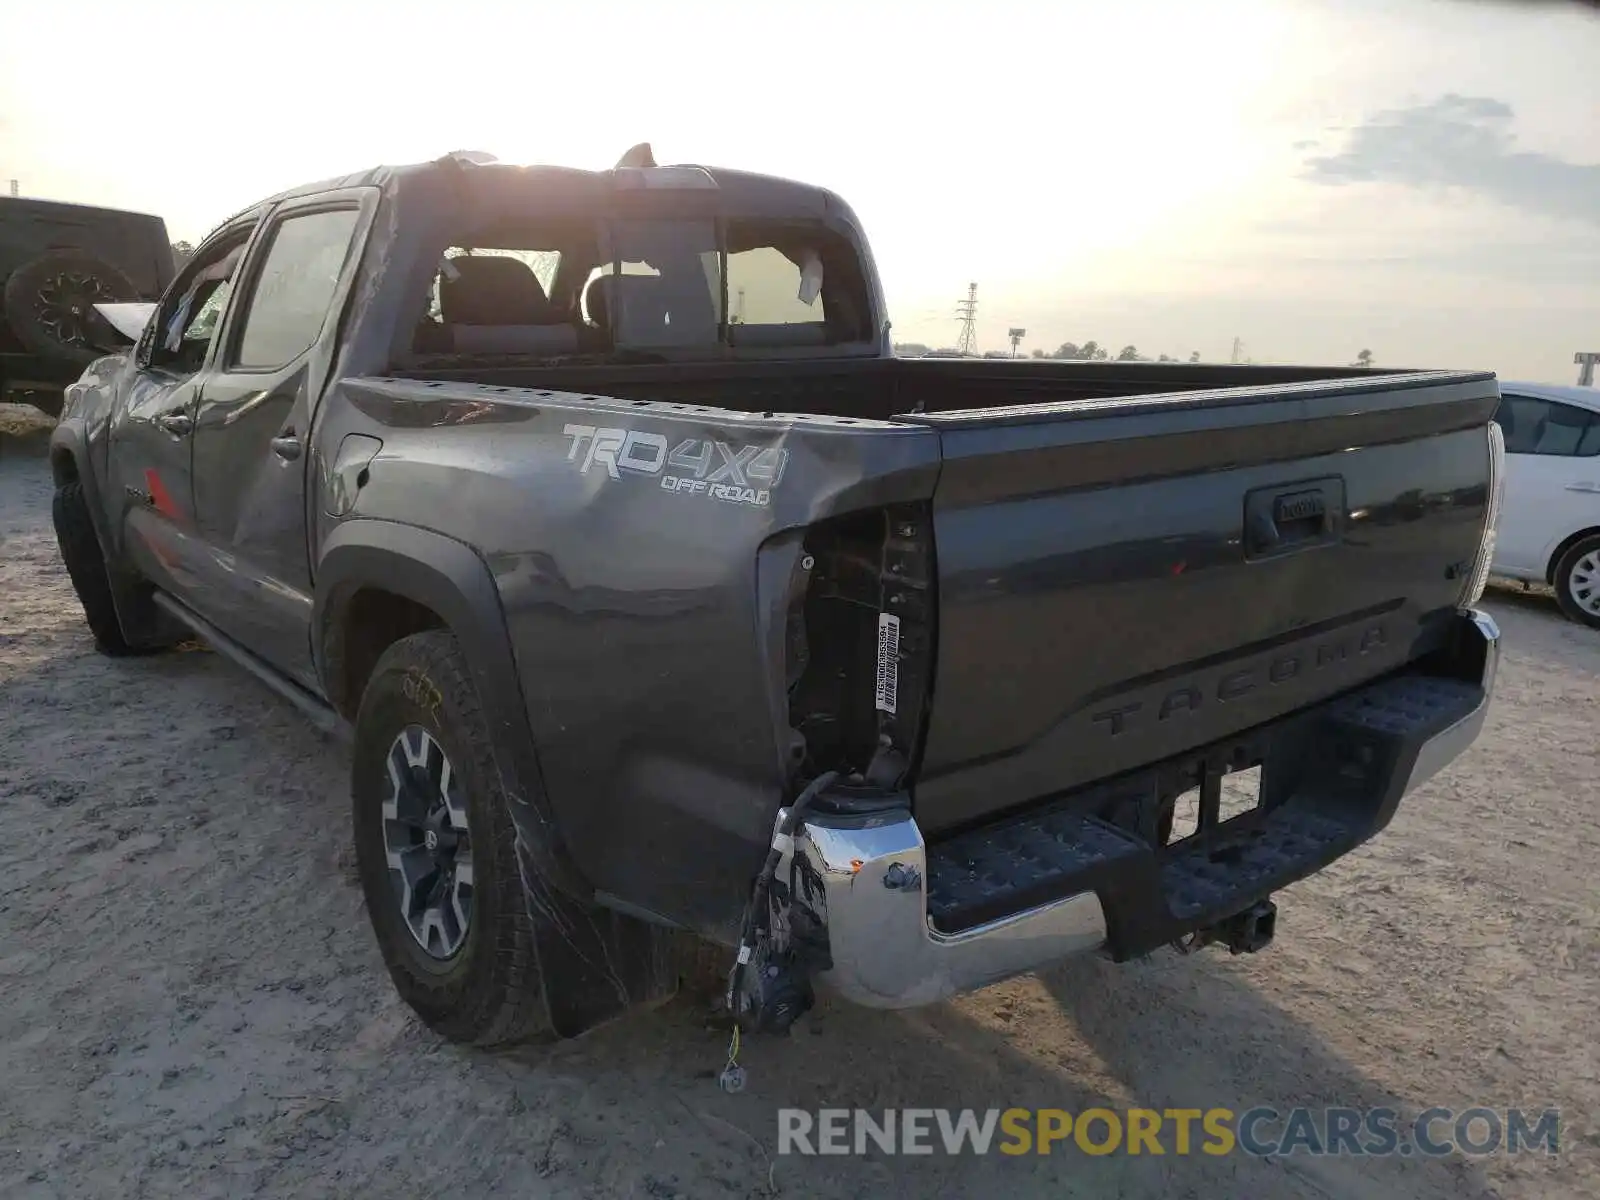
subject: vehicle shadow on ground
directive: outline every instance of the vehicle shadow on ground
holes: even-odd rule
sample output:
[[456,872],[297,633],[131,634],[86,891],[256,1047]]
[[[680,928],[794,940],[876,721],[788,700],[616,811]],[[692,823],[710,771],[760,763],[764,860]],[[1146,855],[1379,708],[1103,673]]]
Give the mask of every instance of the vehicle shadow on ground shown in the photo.
[[[342,859],[348,832],[340,748],[304,730],[296,714],[207,652],[119,661],[114,674],[125,687],[95,690],[71,717],[95,729],[93,774],[114,779],[125,769],[168,770],[147,758],[155,745],[192,765],[183,792],[156,789],[149,820],[161,816],[161,797],[192,804],[215,788],[281,798],[250,818],[219,791],[208,829],[249,826],[252,842],[227,872],[251,873],[329,812],[314,858],[282,879],[315,914],[341,981],[322,997],[332,1008],[298,1065],[262,1076],[258,1087],[335,1096],[368,1188],[411,1194],[431,1186],[469,1194],[699,1196],[973,1196],[1002,1185],[1012,1197],[1215,1195],[1358,1197],[1472,1196],[1486,1193],[1480,1169],[1463,1161],[1222,1157],[1177,1153],[1092,1156],[1065,1142],[1046,1155],[944,1154],[908,1156],[779,1156],[780,1108],[951,1109],[1223,1108],[1390,1105],[1412,1112],[1326,1048],[1314,1032],[1245,977],[1240,963],[1214,951],[1184,959],[1168,951],[1122,967],[1092,959],[925,1010],[892,1014],[856,1009],[824,994],[818,1009],[789,1039],[748,1039],[741,1055],[751,1085],[739,1096],[717,1090],[728,1035],[707,1026],[704,1007],[684,997],[556,1046],[492,1054],[452,1048],[421,1027],[394,997]],[[195,975],[229,946],[268,945],[283,938],[267,918],[280,901],[257,893],[250,906],[212,905],[218,929],[185,933],[171,951],[175,978],[192,978],[197,1007],[226,1003]],[[23,737],[43,737],[66,714],[52,708],[63,687],[102,674],[104,661],[78,646],[9,681]],[[338,1194],[354,1153],[349,1144],[316,1145],[260,1167],[259,1183]],[[289,952],[252,969],[314,995],[328,963]],[[234,1037],[237,1054],[275,1055],[270,1024]]]
[[[260,1163],[258,1180],[272,1187],[342,1194],[355,1153],[367,1188],[410,1195],[434,1185],[457,1194],[702,1196],[741,1195],[929,1197],[980,1195],[1002,1186],[1011,1197],[1213,1195],[1357,1197],[1485,1195],[1480,1167],[1466,1161],[1215,1157],[1199,1153],[1089,1156],[1068,1143],[1042,1154],[810,1157],[777,1155],[780,1108],[1036,1108],[1083,1109],[1392,1106],[1411,1112],[1437,1097],[1391,1097],[1293,1015],[1293,990],[1280,1002],[1219,951],[1183,959],[1168,951],[1122,967],[1091,959],[916,1013],[870,1013],[828,998],[790,1039],[750,1039],[741,1054],[751,1086],[735,1097],[716,1089],[727,1040],[687,998],[619,1021],[572,1043],[494,1055],[452,1048],[419,1026],[393,995],[343,861],[348,832],[343,749],[311,733],[294,711],[209,652],[106,661],[75,625],[63,645],[6,682],[13,736],[72,756],[13,768],[17,785],[68,773],[133,786],[148,775],[148,820],[192,815],[164,810],[203,805],[217,834],[239,828],[225,873],[246,875],[326,821],[311,861],[283,874],[282,888],[311,906],[341,980],[322,997],[330,1010],[296,1062],[262,1073],[260,1088],[336,1097],[349,1142],[306,1145],[290,1158]],[[198,976],[206,961],[283,940],[270,896],[252,891],[249,904],[215,904],[210,932],[170,927],[172,967],[201,1008],[228,1002]],[[289,952],[250,969],[316,995],[317,956]],[[269,1063],[280,1053],[271,1024],[257,1019],[230,1044]],[[1549,599],[1498,590],[1493,597],[1514,610],[1548,612]],[[240,796],[274,797],[245,816]]]
[[[1163,1136],[1165,1155],[1086,1154],[1068,1140],[1044,1154],[1003,1155],[998,1134],[988,1155],[948,1155],[938,1148],[927,1156],[778,1156],[779,1109],[867,1108],[880,1120],[884,1109],[1130,1108],[1208,1108],[1384,1106],[1415,1112],[1325,1049],[1317,1037],[1221,962],[1166,954],[1124,967],[1095,960],[915,1013],[869,1013],[824,997],[819,1020],[806,1020],[789,1039],[747,1040],[741,1057],[752,1081],[744,1095],[725,1096],[715,1087],[727,1036],[706,1030],[693,1005],[680,1001],[550,1050],[524,1050],[500,1061],[520,1091],[555,1073],[612,1093],[618,1121],[659,1131],[650,1178],[697,1197],[738,1170],[771,1176],[784,1195],[975,1196],[1001,1185],[1013,1197],[1219,1195],[1399,1198],[1492,1195],[1477,1167],[1461,1159],[1255,1158],[1236,1150],[1225,1158],[1202,1153],[1198,1126],[1190,1155],[1179,1156],[1172,1132]],[[723,1147],[722,1156],[704,1158],[706,1138]]]

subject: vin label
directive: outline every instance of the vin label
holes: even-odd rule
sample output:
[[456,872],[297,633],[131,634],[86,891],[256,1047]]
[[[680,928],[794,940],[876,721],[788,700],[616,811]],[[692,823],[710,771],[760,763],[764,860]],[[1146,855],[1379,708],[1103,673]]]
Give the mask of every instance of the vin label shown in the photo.
[[897,713],[898,659],[900,636],[900,619],[892,614],[880,613],[878,618],[877,661],[875,695],[875,706],[877,710],[892,714]]

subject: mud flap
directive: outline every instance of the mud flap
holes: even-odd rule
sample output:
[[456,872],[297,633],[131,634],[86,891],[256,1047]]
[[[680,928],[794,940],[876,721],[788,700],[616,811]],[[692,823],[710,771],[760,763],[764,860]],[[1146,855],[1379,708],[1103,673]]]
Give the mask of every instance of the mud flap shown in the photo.
[[672,931],[620,913],[580,902],[545,885],[531,862],[526,843],[519,835],[517,849],[524,899],[534,934],[540,983],[551,1032],[569,1039],[636,1009],[664,1002],[677,994],[678,978]]

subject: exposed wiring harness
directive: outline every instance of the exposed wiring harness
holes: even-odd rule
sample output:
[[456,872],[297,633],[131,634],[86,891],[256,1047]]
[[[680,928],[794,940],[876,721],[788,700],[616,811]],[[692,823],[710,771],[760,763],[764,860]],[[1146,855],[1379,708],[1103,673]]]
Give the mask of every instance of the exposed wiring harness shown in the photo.
[[727,1090],[739,1090],[743,1083],[743,1072],[736,1062],[740,1041],[739,1022],[741,1016],[738,1003],[747,968],[753,962],[759,940],[770,930],[771,910],[769,899],[774,878],[784,855],[793,855],[795,831],[820,794],[839,778],[839,771],[827,771],[815,778],[802,790],[777,824],[765,862],[755,881],[742,923],[736,957],[729,974],[725,1002],[733,1021],[733,1031],[721,1084]]

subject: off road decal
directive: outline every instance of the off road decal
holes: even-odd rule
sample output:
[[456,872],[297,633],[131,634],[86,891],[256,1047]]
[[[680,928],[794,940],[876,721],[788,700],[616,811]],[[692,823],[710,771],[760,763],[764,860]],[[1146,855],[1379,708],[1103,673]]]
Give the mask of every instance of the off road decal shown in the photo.
[[782,478],[787,461],[787,449],[735,444],[708,439],[687,438],[672,446],[664,435],[645,431],[571,424],[562,429],[569,442],[567,461],[578,464],[581,474],[599,466],[613,479],[622,479],[625,475],[659,479],[661,489],[680,495],[703,497],[715,501],[765,507]]

